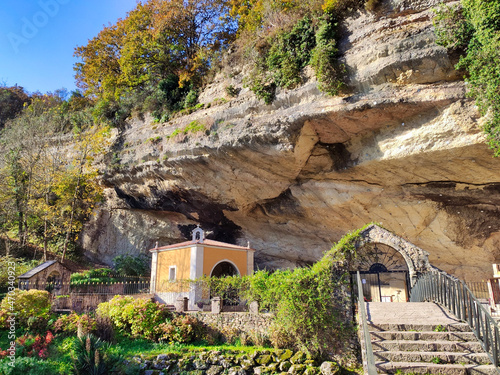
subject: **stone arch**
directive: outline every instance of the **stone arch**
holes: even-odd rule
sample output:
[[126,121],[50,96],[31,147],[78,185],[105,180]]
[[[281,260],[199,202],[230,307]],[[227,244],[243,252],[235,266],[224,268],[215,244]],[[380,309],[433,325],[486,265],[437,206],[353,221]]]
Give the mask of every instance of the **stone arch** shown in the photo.
[[47,290],[50,292],[54,291],[58,291],[62,286],[62,275],[56,270],[54,270],[48,275],[46,280]]
[[[428,260],[429,253],[418,247],[406,240],[394,234],[387,230],[376,225],[371,225],[360,233],[361,240],[358,246],[359,251],[364,246],[371,244],[379,244],[387,246],[395,250],[404,260],[408,270],[411,286],[415,284],[417,278],[420,274],[429,270],[431,266]],[[360,262],[359,260],[354,266],[358,267]],[[362,253],[359,254],[362,258]]]
[[53,283],[60,282],[61,280],[61,274],[57,271],[52,271],[48,276],[46,281],[48,282],[46,283]]
[[371,242],[365,243],[357,249],[356,268],[362,271],[378,272],[397,271],[409,271],[407,261],[403,255],[391,246],[377,242]]

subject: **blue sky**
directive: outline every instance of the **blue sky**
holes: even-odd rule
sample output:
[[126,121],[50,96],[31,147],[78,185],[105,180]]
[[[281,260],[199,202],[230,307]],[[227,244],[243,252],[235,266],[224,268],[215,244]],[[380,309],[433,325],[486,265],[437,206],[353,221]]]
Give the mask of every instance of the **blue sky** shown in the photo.
[[104,25],[115,23],[118,18],[124,18],[135,6],[138,0],[5,0],[0,8],[0,83],[4,83],[10,86],[17,84],[24,87],[29,92],[39,91],[43,93],[62,88],[72,91],[76,88],[75,84],[73,66],[76,60],[73,56],[75,47],[87,44],[88,40],[97,35]]

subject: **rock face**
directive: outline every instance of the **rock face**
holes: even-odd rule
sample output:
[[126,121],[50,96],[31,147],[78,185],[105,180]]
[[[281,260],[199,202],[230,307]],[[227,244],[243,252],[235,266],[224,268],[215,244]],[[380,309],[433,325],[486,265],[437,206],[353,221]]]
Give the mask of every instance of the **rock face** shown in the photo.
[[[183,241],[197,223],[212,233],[210,238],[255,247],[257,267],[293,267],[314,262],[347,232],[374,221],[429,252],[431,264],[469,281],[491,277],[491,264],[500,260],[500,162],[486,146],[479,116],[473,102],[466,98],[466,87],[446,50],[435,44],[431,8],[438,0],[384,0],[376,13],[356,12],[341,25],[343,36],[339,46],[349,75],[351,95],[331,97],[319,92],[311,76],[299,89],[279,91],[272,105],[265,105],[241,84],[245,68],[228,67],[200,97],[201,102],[212,104],[196,112],[163,124],[154,124],[150,118],[134,118],[117,137],[116,143],[108,158],[115,152],[115,168],[105,175],[106,202],[84,230],[83,245],[89,255],[109,262],[117,254],[146,252],[157,241],[162,245]],[[238,97],[221,100],[228,84],[241,89]],[[189,124],[204,125],[205,131],[189,132]]]

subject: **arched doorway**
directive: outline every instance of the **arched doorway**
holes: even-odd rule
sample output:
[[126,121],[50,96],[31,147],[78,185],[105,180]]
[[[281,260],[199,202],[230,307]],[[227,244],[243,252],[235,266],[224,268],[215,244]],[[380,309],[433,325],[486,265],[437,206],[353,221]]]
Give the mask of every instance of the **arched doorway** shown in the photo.
[[47,278],[46,283],[46,290],[50,292],[51,293],[55,293],[61,289],[62,285],[62,279],[61,274],[57,271],[52,271]]
[[[240,274],[236,266],[230,261],[225,260],[216,264],[212,270],[210,276],[218,278],[222,277],[231,276],[236,276]],[[236,306],[240,304],[239,294],[237,290],[230,288],[223,293],[222,298],[222,302],[223,306]],[[211,292],[210,298],[213,297]]]
[[[403,260],[398,257],[398,262],[408,270],[410,286],[414,285],[419,275],[430,270],[431,266],[428,260],[429,253],[418,247],[401,237],[375,224],[370,225],[360,232],[360,240],[357,246],[357,250],[368,244],[383,244],[393,249],[402,256]],[[353,268],[352,271],[358,270],[357,268]]]
[[409,297],[409,270],[408,265],[403,255],[391,246],[381,243],[364,243],[358,250],[357,262],[354,262],[352,271],[354,272],[359,270],[363,285],[363,290],[366,300],[373,302],[406,302]]
[[236,276],[240,274],[237,268],[232,262],[226,261],[222,261],[218,263],[217,263],[215,267],[213,268],[210,277],[215,277]]

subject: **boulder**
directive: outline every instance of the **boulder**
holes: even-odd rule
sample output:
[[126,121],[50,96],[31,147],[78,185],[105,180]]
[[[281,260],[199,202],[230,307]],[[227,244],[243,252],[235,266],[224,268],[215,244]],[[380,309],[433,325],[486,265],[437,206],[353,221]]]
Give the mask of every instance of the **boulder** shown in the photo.
[[326,361],[321,364],[320,369],[322,375],[333,375],[340,374],[340,367],[336,362]]

